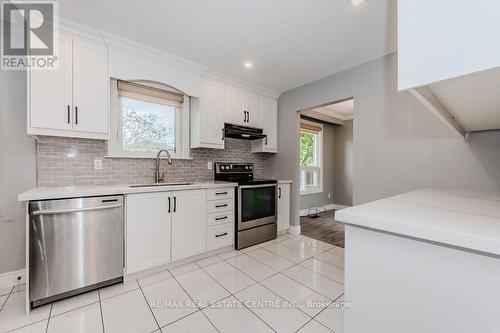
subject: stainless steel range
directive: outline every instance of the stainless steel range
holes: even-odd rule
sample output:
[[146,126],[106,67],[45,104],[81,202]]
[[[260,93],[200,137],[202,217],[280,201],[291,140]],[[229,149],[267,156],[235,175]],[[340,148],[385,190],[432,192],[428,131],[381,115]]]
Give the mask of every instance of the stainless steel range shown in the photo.
[[241,249],[276,238],[277,234],[277,180],[255,179],[253,172],[253,164],[249,163],[215,163],[215,180],[235,182],[239,184],[235,198],[235,215],[235,226],[236,230],[235,235],[235,245],[236,249]]

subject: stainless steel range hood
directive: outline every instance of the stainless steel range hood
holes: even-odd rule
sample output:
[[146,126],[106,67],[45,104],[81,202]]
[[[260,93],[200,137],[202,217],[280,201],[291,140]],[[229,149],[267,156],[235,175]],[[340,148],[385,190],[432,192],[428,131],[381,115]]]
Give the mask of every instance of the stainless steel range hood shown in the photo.
[[263,130],[261,129],[231,124],[225,123],[225,137],[229,138],[233,138],[247,140],[251,140],[262,139],[267,137],[267,135],[263,134]]

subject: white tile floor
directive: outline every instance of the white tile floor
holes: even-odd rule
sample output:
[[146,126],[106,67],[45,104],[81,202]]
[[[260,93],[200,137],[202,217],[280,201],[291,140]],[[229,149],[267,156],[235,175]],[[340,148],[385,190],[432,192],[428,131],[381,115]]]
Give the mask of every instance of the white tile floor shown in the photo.
[[103,332],[108,333],[121,332],[250,332],[332,332],[343,333],[343,312],[334,301],[343,301],[344,251],[329,244],[305,237],[285,234],[275,240],[240,251],[233,250],[113,286],[67,299],[35,309],[28,317],[24,312],[25,292],[23,286],[0,291],[0,332],[54,333],[59,332]]

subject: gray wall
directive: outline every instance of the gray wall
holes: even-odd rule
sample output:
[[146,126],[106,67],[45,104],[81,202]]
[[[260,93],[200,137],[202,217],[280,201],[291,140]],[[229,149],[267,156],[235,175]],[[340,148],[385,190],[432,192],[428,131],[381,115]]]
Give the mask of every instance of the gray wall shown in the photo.
[[[334,180],[334,176],[333,172],[334,168],[334,132],[335,130],[334,125],[313,119],[303,118],[323,124],[323,154],[322,152],[323,160],[323,193],[300,195],[300,209],[306,209],[314,207],[327,205],[333,203]],[[330,198],[327,196],[330,192]]]
[[353,131],[353,120],[345,121],[343,126],[335,126],[334,130],[333,153],[334,158],[333,171],[333,202],[339,205],[352,206],[353,202],[354,165],[353,164],[354,160]]
[[0,274],[7,272],[23,269],[25,260],[25,214],[24,205],[16,200],[18,194],[36,185],[35,156],[35,145],[34,140],[26,135],[26,71],[10,71],[0,70],[0,255]]
[[272,160],[272,175],[278,178],[293,180],[291,209],[292,213],[291,224],[298,225],[298,192],[299,168],[298,164],[299,144],[298,138],[299,126],[299,116],[297,111],[330,103],[350,97],[354,97],[354,172],[353,203],[357,204],[425,187],[448,188],[459,188],[468,190],[491,191],[500,191],[500,132],[475,134],[467,141],[461,138],[426,109],[407,92],[397,92],[396,71],[396,55],[392,54],[283,93],[279,99],[279,153]]

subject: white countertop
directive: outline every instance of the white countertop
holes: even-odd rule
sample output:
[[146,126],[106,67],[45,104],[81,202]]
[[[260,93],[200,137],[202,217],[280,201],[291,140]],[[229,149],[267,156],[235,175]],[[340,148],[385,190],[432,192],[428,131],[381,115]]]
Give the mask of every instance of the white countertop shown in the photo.
[[488,253],[500,256],[500,193],[477,193],[428,189],[415,191],[337,211],[335,219],[349,224],[445,244]]
[[290,184],[294,182],[290,180],[278,180],[278,184]]
[[139,187],[131,187],[127,184],[109,185],[74,186],[52,187],[37,187],[20,194],[17,199],[20,201],[40,200],[91,196],[109,195],[122,194],[141,193],[160,192],[184,190],[232,187],[238,186],[238,183],[225,182],[195,182],[188,185],[159,186]]

